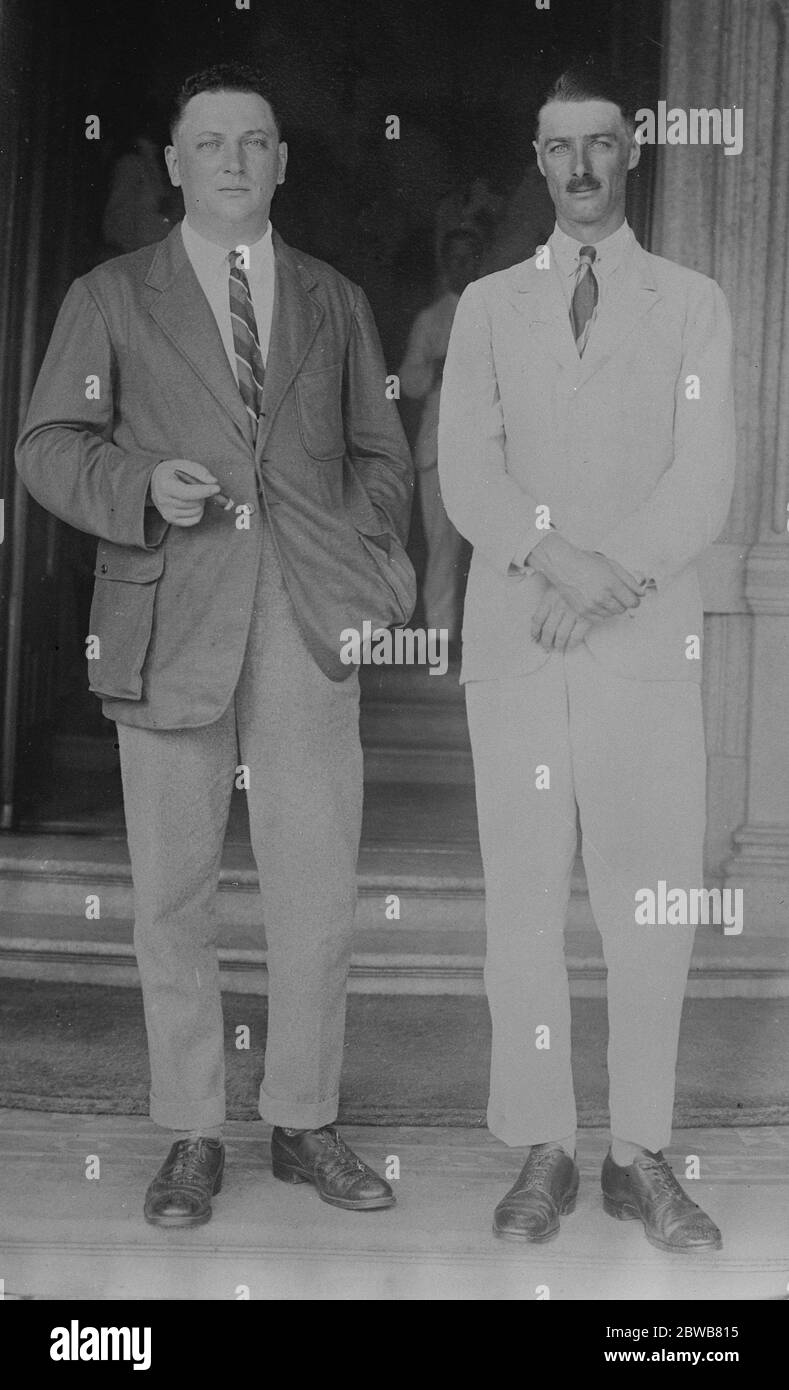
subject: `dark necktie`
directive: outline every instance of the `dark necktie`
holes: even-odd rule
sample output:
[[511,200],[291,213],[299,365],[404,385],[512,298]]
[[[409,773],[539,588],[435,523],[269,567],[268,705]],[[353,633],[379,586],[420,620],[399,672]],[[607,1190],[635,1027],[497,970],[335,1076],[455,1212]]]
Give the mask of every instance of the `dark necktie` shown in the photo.
[[230,251],[229,299],[239,390],[244,404],[251,418],[254,434],[256,435],[261,406],[264,376],[264,366],[261,353],[257,326],[247,276],[243,267],[243,252]]
[[571,307],[571,318],[575,340],[580,355],[582,356],[588,337],[588,326],[598,301],[598,284],[592,268],[596,255],[596,248],[590,245],[580,247],[579,258],[579,267]]

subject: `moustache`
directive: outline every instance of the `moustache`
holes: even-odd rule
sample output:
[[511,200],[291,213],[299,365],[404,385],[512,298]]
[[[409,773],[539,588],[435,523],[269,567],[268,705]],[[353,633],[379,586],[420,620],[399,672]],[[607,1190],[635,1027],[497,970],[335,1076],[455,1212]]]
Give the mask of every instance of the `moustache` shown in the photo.
[[590,181],[570,181],[567,186],[567,191],[571,193],[585,191],[595,191],[600,188],[599,182],[591,182]]

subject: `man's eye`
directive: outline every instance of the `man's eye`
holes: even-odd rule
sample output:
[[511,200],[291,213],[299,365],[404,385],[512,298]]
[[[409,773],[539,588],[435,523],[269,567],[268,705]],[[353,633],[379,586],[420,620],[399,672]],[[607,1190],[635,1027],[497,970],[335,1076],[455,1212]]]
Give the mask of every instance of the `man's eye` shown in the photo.
[[611,148],[611,142],[605,139],[596,139],[593,143],[607,149]]
[[263,148],[266,146],[266,142],[264,139],[257,137],[252,137],[247,143]]
[[210,148],[214,148],[218,147],[219,143],[217,140],[207,140],[205,141],[199,142],[198,147],[200,149]]
[[554,153],[563,153],[567,148],[566,143],[562,142],[551,146],[549,152],[553,154]]

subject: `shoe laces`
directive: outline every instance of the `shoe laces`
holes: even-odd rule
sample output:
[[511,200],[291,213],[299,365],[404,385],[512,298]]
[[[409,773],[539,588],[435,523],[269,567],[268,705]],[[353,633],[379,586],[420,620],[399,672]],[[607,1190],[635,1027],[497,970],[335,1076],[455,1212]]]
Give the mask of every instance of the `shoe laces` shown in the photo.
[[179,1140],[177,1151],[173,1161],[170,1174],[171,1178],[188,1184],[194,1182],[203,1177],[202,1168],[204,1160],[203,1145],[202,1141]]
[[684,1202],[690,1205],[694,1205],[680,1184],[665,1158],[652,1158],[645,1160],[638,1159],[638,1166],[653,1178],[660,1194],[668,1200],[678,1197]]
[[536,1154],[532,1150],[527,1161],[527,1170],[521,1190],[542,1186],[545,1175],[551,1167],[558,1152],[555,1148],[547,1148]]
[[322,1168],[328,1163],[332,1168],[336,1167],[338,1162],[345,1170],[355,1169],[363,1173],[367,1173],[367,1168],[363,1161],[349,1148],[337,1130],[328,1126],[319,1131],[327,1142],[326,1146],[327,1150],[325,1160],[322,1155],[318,1162]]

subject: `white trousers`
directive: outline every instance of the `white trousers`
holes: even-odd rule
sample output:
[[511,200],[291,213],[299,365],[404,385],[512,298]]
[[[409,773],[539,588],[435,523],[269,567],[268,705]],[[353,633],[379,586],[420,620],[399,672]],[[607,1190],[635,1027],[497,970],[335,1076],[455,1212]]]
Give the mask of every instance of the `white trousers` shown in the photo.
[[576,810],[580,812],[583,856],[592,909],[601,935],[608,976],[610,1124],[615,1136],[656,1151],[670,1141],[680,1018],[692,947],[693,927],[636,925],[636,892],[665,880],[669,889],[702,887],[706,762],[699,686],[692,681],[643,682],[625,679],[604,668],[583,645],[566,654],[552,653],[542,668],[522,678],[468,682],[466,693],[486,891],[487,955],[485,976],[493,1027],[489,1128],[508,1145],[528,1145],[571,1135],[577,1122],[571,1066],[570,1005],[563,937],[577,843]]

